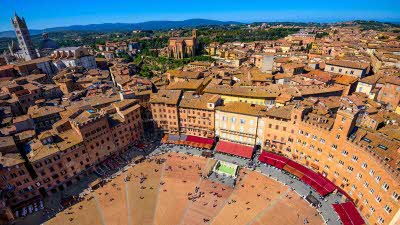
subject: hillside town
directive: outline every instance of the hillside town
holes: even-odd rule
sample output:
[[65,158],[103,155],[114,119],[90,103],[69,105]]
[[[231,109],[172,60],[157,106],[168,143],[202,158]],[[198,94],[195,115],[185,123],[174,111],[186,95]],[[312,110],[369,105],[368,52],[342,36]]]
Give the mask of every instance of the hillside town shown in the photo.
[[[173,33],[164,48],[152,49],[160,57],[176,60],[187,60],[182,66],[151,71],[151,77],[140,73],[148,59],[141,55],[138,62],[125,60],[141,53],[141,44],[133,40],[110,41],[94,46],[60,46],[45,33],[43,43],[38,50],[33,46],[25,19],[15,14],[11,20],[19,43],[12,42],[0,59],[0,225],[22,220],[28,214],[26,208],[34,204],[34,211],[47,207],[41,203],[78,185],[88,176],[94,174],[100,179],[104,178],[102,165],[118,158],[132,152],[147,157],[155,149],[165,146],[182,146],[199,150],[201,156],[224,156],[254,164],[267,164],[287,171],[306,183],[323,197],[337,192],[343,195],[344,202],[351,206],[362,222],[348,223],[345,214],[335,207],[335,224],[369,224],[395,225],[400,223],[400,28],[388,31],[364,30],[354,23],[338,24],[322,27],[295,27],[298,31],[280,39],[245,42],[239,41],[201,45],[197,28]],[[301,178],[306,173],[314,174],[331,185],[319,185]],[[282,29],[277,25],[262,24],[250,28],[257,30]],[[300,167],[278,167],[279,163],[291,161]],[[190,60],[200,56],[208,60]],[[325,225],[333,222],[324,218]]]

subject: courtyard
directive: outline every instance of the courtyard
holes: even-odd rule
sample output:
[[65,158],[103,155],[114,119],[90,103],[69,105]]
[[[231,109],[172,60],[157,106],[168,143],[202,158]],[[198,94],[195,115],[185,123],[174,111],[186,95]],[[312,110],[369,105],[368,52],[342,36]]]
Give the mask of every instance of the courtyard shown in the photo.
[[[96,189],[85,189],[85,195],[80,202],[61,209],[55,216],[44,220],[36,220],[44,224],[69,224],[73,225],[110,224],[114,225],[133,224],[158,224],[162,225],[177,224],[291,224],[340,224],[337,220],[337,215],[325,216],[331,213],[330,209],[312,207],[302,196],[303,189],[300,185],[297,190],[289,186],[287,182],[278,174],[270,175],[275,171],[265,165],[259,166],[256,170],[244,167],[249,162],[226,155],[217,155],[213,158],[201,157],[201,149],[169,145],[162,145],[149,154],[143,162],[133,164],[108,178],[106,183]],[[231,163],[226,165],[239,165],[235,186],[209,178],[208,178],[217,162],[216,158]],[[231,173],[233,172],[232,167],[221,168],[222,163],[218,169]],[[28,224],[20,220],[18,224]],[[318,210],[327,210],[324,213]],[[325,217],[329,218],[327,223]]]

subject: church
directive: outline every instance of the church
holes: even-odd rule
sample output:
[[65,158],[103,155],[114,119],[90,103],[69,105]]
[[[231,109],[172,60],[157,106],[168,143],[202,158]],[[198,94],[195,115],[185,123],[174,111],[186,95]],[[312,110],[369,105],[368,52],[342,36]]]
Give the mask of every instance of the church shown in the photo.
[[177,59],[181,59],[194,56],[196,55],[197,43],[197,31],[194,29],[192,32],[192,37],[171,37],[169,40],[167,52],[168,56],[169,57]]
[[24,17],[20,17],[15,13],[13,18],[11,18],[11,22],[13,26],[17,39],[18,45],[13,41],[8,46],[8,52],[5,52],[3,55],[7,63],[11,63],[13,61],[27,61],[46,56],[51,54],[51,52],[59,47],[57,43],[49,38],[47,33],[42,33],[43,40],[39,44],[39,49],[35,49],[31,39],[29,31]]

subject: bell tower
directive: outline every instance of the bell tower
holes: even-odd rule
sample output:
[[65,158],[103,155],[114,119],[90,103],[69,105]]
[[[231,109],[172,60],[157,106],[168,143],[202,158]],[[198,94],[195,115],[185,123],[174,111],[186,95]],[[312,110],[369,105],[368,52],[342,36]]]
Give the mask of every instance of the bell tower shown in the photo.
[[18,40],[19,47],[22,51],[24,56],[25,61],[31,60],[37,58],[37,54],[33,46],[30,36],[29,31],[24,18],[22,16],[22,20],[15,12],[14,16],[11,20],[13,26]]
[[198,30],[194,29],[192,31],[192,37],[195,39],[197,39],[197,31]]

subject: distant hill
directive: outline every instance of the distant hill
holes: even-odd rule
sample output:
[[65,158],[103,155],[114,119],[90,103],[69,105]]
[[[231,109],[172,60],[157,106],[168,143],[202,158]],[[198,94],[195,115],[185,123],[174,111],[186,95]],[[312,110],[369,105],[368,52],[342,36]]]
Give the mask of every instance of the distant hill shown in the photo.
[[[186,28],[202,26],[217,25],[242,24],[241,23],[232,21],[222,21],[202,19],[188,19],[190,20],[176,21],[152,21],[137,23],[108,23],[98,24],[80,25],[76,25],[61,27],[47,28],[46,32],[72,31],[93,31],[104,32],[119,31],[142,30],[158,30],[167,29]],[[14,31],[4,31],[0,33],[0,37],[15,37]],[[31,35],[41,34],[43,30],[30,30]]]

